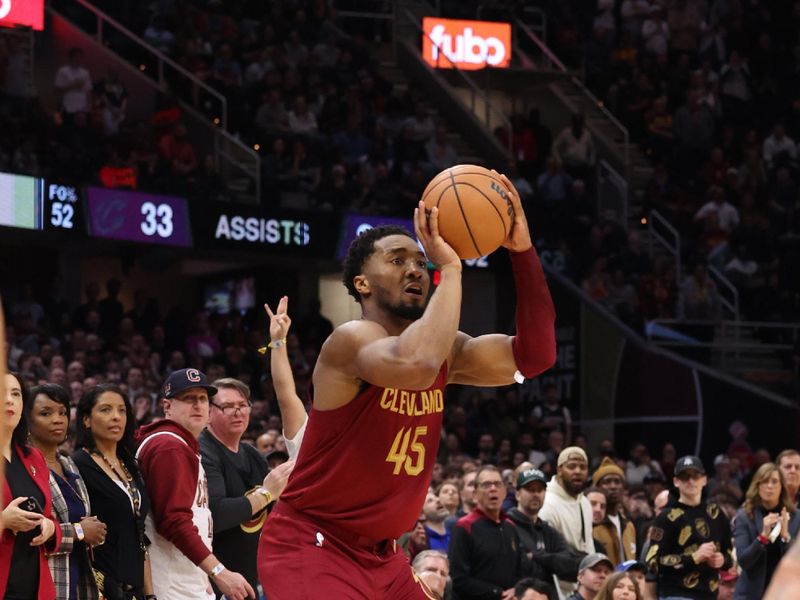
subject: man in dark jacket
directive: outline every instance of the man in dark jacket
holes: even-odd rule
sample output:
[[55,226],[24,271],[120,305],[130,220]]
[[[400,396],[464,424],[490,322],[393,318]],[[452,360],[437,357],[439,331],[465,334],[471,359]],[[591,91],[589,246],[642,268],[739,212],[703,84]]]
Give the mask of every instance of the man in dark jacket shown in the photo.
[[476,477],[476,507],[467,515],[461,518],[452,529],[449,553],[450,571],[455,599],[460,600],[511,600],[514,596],[514,585],[525,575],[524,555],[520,545],[518,530],[500,510],[505,494],[505,486],[500,472],[495,466],[485,465],[478,470]]
[[579,563],[583,555],[573,551],[561,534],[538,517],[538,513],[544,501],[547,480],[543,472],[535,468],[520,472],[516,481],[517,495],[517,506],[509,511],[508,517],[517,527],[522,547],[530,562],[530,576],[545,582],[551,582],[553,573],[563,580],[575,581]]

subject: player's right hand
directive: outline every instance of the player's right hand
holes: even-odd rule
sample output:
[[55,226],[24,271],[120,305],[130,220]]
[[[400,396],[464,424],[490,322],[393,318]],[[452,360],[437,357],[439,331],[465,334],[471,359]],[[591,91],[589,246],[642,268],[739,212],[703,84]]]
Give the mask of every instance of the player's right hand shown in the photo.
[[461,259],[455,251],[444,239],[439,233],[438,222],[439,211],[437,207],[432,208],[428,214],[424,202],[420,201],[414,213],[414,226],[417,237],[422,245],[428,259],[441,270],[446,266],[457,266],[460,271],[462,267]]
[[270,320],[269,328],[269,332],[271,340],[282,340],[286,338],[291,325],[291,319],[287,313],[288,303],[288,296],[283,296],[280,300],[275,313],[272,312],[268,304],[264,304],[265,310]]
[[249,597],[255,600],[256,595],[253,589],[244,577],[238,573],[225,569],[214,578],[214,582],[222,593],[230,600],[244,600]]

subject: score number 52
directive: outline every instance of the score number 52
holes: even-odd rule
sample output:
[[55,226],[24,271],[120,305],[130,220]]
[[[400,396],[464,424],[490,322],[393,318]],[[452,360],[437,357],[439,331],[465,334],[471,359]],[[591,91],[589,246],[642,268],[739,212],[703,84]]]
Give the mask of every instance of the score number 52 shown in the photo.
[[173,208],[168,204],[157,204],[147,201],[142,204],[140,211],[144,218],[140,224],[140,228],[143,234],[149,237],[156,235],[163,238],[169,238],[172,234],[174,230],[173,221]]
[[417,476],[424,470],[425,462],[425,447],[420,438],[427,434],[427,426],[419,426],[415,428],[401,428],[396,435],[386,458],[386,462],[394,463],[393,475],[398,475],[403,469],[409,476]]

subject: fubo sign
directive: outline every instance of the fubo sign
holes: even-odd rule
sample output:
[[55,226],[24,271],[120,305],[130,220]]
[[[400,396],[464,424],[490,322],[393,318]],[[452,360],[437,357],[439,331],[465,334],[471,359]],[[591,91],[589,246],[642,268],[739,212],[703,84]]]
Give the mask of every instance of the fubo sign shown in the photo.
[[456,68],[468,70],[482,69],[486,67],[505,68],[509,66],[512,52],[511,37],[511,27],[509,23],[444,19],[436,17],[424,17],[423,24],[422,52],[424,60],[434,68]]

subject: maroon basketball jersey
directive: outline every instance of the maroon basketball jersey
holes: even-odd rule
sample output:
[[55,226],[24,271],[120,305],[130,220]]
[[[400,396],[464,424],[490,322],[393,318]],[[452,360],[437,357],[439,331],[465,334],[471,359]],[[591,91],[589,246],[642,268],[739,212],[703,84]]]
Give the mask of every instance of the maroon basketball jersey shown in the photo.
[[444,404],[443,394],[447,379],[447,367],[445,362],[430,388],[421,392],[369,385],[348,404],[333,410],[321,411],[312,409],[296,465],[280,500],[314,520],[331,523],[359,535],[376,540],[395,538],[412,529],[420,513],[427,491],[440,440]]

